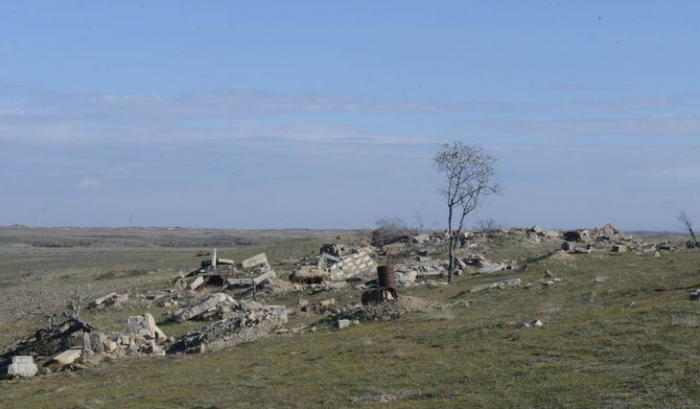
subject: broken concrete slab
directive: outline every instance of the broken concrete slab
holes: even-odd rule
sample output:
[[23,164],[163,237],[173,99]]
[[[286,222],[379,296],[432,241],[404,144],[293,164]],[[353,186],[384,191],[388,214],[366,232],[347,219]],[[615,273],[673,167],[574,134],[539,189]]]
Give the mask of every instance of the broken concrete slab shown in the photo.
[[172,320],[176,322],[181,322],[194,319],[205,319],[209,318],[219,311],[219,309],[232,308],[236,307],[238,304],[235,300],[228,295],[223,293],[215,293],[210,295],[201,302],[193,306],[176,311],[173,315]]
[[510,279],[492,283],[480,285],[472,288],[469,292],[476,292],[488,289],[498,288],[502,289],[508,287],[516,286],[521,284],[522,280],[519,278],[513,278],[515,279]]
[[500,262],[495,262],[493,263],[489,262],[485,262],[487,263],[482,263],[479,267],[477,271],[483,274],[487,274],[504,270],[507,268],[507,264]]
[[247,259],[243,260],[241,264],[243,269],[251,269],[260,266],[265,266],[269,265],[267,257],[265,253],[261,253]]
[[72,363],[82,356],[82,349],[69,349],[60,353],[53,358],[53,362],[54,361],[61,365],[68,365]]
[[0,362],[0,379],[7,378],[30,378],[36,375],[38,371],[38,367],[34,362],[32,356],[14,356],[6,360]]
[[295,282],[303,284],[317,284],[323,282],[328,276],[328,272],[320,268],[313,266],[303,266],[296,270],[290,275],[290,279]]
[[127,301],[128,301],[129,297],[128,293],[120,294],[113,292],[101,297],[96,299],[90,303],[89,308],[97,308],[103,306],[117,306],[122,304]]
[[193,291],[196,290],[203,285],[205,281],[203,277],[198,275],[192,283],[189,284],[189,289]]
[[376,272],[377,265],[371,257],[371,249],[365,248],[361,249],[358,249],[356,253],[343,257],[336,263],[332,265],[329,271],[329,275],[330,279],[335,281],[344,280],[353,277],[358,277],[373,274]]

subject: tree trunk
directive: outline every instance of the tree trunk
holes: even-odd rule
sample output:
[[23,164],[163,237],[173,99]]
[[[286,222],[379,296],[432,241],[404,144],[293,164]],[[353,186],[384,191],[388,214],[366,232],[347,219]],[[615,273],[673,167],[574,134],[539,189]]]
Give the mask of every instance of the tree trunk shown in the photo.
[[692,238],[693,242],[694,242],[696,247],[699,248],[700,248],[700,243],[696,237],[694,232],[692,228],[693,227],[688,227],[688,229]]
[[454,244],[453,246],[454,238],[452,232],[452,225],[453,211],[452,207],[449,208],[448,223],[448,232],[449,240],[448,238],[449,248],[449,253],[448,276],[448,284],[452,284],[452,278],[454,266]]

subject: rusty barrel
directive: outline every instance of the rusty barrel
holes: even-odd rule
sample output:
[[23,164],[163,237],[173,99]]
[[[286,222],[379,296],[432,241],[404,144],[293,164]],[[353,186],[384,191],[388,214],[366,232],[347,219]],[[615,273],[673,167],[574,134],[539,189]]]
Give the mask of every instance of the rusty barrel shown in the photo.
[[398,287],[397,284],[395,272],[393,266],[378,266],[377,270],[378,274],[378,283],[380,288],[388,288],[395,289]]

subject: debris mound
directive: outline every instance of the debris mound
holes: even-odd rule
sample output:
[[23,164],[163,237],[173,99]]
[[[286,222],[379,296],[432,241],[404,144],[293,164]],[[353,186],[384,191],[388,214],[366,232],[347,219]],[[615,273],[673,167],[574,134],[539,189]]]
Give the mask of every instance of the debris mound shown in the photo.
[[283,306],[260,306],[259,309],[233,311],[225,314],[222,320],[196,331],[187,334],[168,348],[166,353],[201,353],[207,351],[214,351],[237,345],[241,343],[252,341],[269,336],[273,331],[287,322],[287,309]]

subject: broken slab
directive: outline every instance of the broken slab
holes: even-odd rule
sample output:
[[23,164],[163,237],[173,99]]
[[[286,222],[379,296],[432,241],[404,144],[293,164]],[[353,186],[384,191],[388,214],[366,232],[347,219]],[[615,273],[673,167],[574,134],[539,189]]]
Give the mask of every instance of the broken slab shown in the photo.
[[242,261],[242,269],[251,269],[260,266],[265,266],[269,265],[267,257],[265,253],[261,253],[249,258]]
[[69,349],[55,356],[52,360],[62,365],[68,365],[72,363],[82,356],[82,348],[77,349]]
[[515,279],[510,279],[492,283],[479,285],[471,289],[470,292],[476,292],[488,289],[498,288],[501,289],[508,287],[516,286],[521,284],[521,278],[513,278]]
[[237,306],[238,304],[233,298],[226,294],[222,293],[214,293],[209,296],[198,304],[188,308],[184,308],[176,311],[171,319],[176,322],[181,322],[194,319],[204,319],[209,318],[219,311],[219,309],[229,309]]
[[189,285],[189,289],[193,291],[197,289],[203,285],[205,280],[204,279],[202,276],[199,276],[195,278],[195,280],[191,283]]
[[353,277],[375,274],[377,267],[377,265],[371,257],[371,250],[366,248],[358,249],[356,253],[341,258],[339,261],[332,265],[329,271],[329,276],[331,280],[338,281]]
[[252,311],[240,310],[234,311],[224,315],[223,319],[211,325],[185,335],[178,341],[168,348],[167,353],[199,353],[207,351],[215,351],[235,346],[241,343],[254,341],[268,336],[275,330],[287,322],[287,309],[283,306],[261,306],[261,308]]
[[489,262],[484,262],[486,263],[481,263],[480,266],[477,271],[478,273],[487,274],[504,270],[507,268],[507,264],[500,262],[491,263]]
[[324,270],[320,268],[313,266],[303,266],[295,271],[290,275],[290,279],[295,282],[305,284],[317,284],[322,282],[328,277],[328,273]]
[[89,308],[96,308],[104,305],[107,306],[117,306],[125,302],[129,299],[129,295],[127,293],[123,294],[119,294],[117,293],[113,292],[101,297],[96,299],[90,303]]
[[167,337],[158,327],[155,322],[154,317],[149,313],[147,313],[142,316],[134,316],[128,317],[126,321],[127,325],[127,334],[136,334],[142,336],[146,339],[155,339],[163,342]]
[[0,379],[5,378],[29,378],[35,376],[38,371],[38,367],[34,362],[32,356],[14,356],[6,360],[0,362]]

